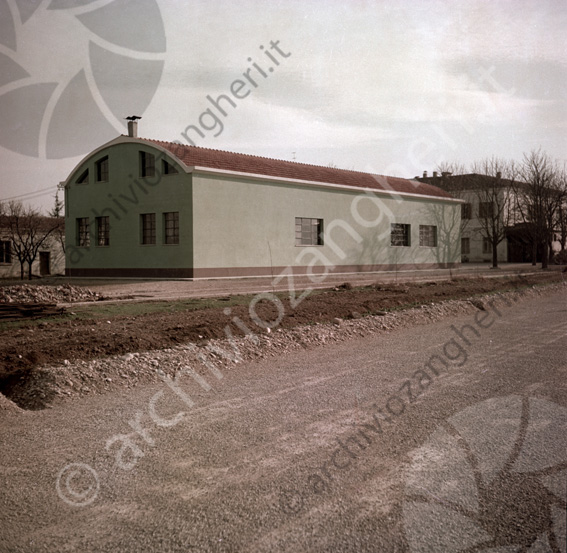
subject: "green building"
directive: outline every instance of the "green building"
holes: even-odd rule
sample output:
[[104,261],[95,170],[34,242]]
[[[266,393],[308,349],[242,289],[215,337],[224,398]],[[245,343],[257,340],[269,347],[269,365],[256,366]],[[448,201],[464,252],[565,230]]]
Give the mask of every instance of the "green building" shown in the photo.
[[328,272],[341,273],[413,268],[452,267],[460,262],[460,201],[433,185],[416,181],[292,162],[165,142],[137,138],[135,124],[130,124],[129,136],[121,136],[95,150],[79,163],[65,182],[66,232],[66,274],[70,276],[211,278],[271,275],[286,273],[322,275]]

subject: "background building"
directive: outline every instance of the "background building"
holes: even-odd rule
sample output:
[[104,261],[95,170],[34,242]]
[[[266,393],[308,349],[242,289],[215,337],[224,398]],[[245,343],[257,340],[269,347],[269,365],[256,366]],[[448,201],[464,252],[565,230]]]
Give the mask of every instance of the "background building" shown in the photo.
[[[534,231],[531,220],[526,220],[527,209],[521,209],[519,203],[525,200],[524,192],[528,189],[528,184],[504,178],[498,171],[494,175],[473,173],[454,175],[448,172],[434,172],[430,178],[425,171],[422,177],[415,177],[418,181],[436,186],[463,200],[461,215],[461,254],[463,262],[490,262],[492,258],[491,232],[486,230],[492,223],[491,218],[495,217],[494,226],[499,228],[502,239],[497,248],[498,260],[510,262],[528,262],[541,261],[541,246],[534,247]],[[563,248],[561,224],[565,225],[564,214],[566,209],[562,206],[562,211],[557,213],[554,226],[550,232],[551,261],[561,251],[567,247],[567,239],[563,237]]]
[[[26,218],[24,217],[17,233],[9,227],[8,216],[0,216],[0,278],[20,278],[21,274],[20,257],[24,259],[24,254],[37,247],[37,253],[32,264],[32,276],[39,276],[62,275],[65,271],[65,262],[63,220],[55,218],[38,216],[33,222],[32,237],[30,237],[30,230],[25,227]],[[24,264],[25,277],[28,278],[29,266],[27,260]],[[50,233],[44,241],[43,233]],[[22,252],[18,256],[18,249]]]
[[516,188],[521,184],[502,177],[500,173],[489,175],[471,173],[456,175],[446,172],[441,173],[435,172],[430,178],[425,171],[422,177],[415,177],[421,182],[432,184],[439,187],[464,201],[461,207],[461,261],[466,262],[491,262],[493,251],[490,232],[485,228],[491,225],[493,216],[498,219],[493,223],[497,228],[496,233],[501,235],[501,240],[497,247],[498,262],[515,262],[530,261],[531,245],[523,220],[517,208]]

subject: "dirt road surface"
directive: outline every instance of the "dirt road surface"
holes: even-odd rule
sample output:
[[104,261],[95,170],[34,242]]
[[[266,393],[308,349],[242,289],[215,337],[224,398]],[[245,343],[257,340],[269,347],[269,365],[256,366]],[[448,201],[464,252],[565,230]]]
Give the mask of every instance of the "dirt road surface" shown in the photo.
[[0,552],[158,552],[220,551],[281,552],[547,551],[565,553],[567,458],[567,428],[566,295],[564,291],[477,314],[296,353],[268,361],[243,364],[218,378],[206,374],[207,386],[186,374],[175,381],[79,399],[42,411],[0,413]]
[[[421,282],[447,280],[454,278],[469,278],[481,276],[485,278],[497,278],[523,275],[540,274],[539,268],[525,263],[502,263],[498,269],[494,270],[486,263],[465,263],[454,269],[382,271],[371,273],[344,273],[308,276],[296,275],[292,277],[286,273],[275,273],[270,277],[233,278],[200,280],[191,281],[186,279],[172,280],[102,279],[74,278],[65,278],[64,281],[79,286],[85,286],[104,295],[110,299],[131,296],[133,301],[146,300],[172,300],[193,297],[216,297],[225,295],[246,294],[279,291],[287,292],[292,285],[295,290],[332,288],[348,281],[354,286],[362,286],[377,283]],[[565,267],[552,265],[550,271],[561,272]],[[50,283],[50,279],[42,279],[42,282]],[[59,282],[61,278],[55,278],[52,282]]]

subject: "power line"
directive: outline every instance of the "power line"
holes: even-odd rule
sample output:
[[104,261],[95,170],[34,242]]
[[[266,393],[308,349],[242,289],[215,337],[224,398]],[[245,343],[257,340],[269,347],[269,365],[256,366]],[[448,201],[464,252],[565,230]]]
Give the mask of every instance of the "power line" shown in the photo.
[[1,199],[0,198],[0,202],[19,199],[23,199],[27,200],[34,199],[41,196],[49,194],[49,193],[57,190],[59,188],[56,186],[52,186],[47,188],[41,189],[36,191],[14,196]]

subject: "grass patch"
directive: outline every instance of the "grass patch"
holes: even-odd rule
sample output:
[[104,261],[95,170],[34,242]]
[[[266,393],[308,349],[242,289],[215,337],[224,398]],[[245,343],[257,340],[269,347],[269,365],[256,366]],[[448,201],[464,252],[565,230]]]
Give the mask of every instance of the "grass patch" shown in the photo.
[[[33,319],[28,319],[0,322],[0,331],[23,327],[24,328],[35,327],[45,324],[55,324],[61,321],[110,319],[124,317],[133,317],[164,313],[189,312],[198,310],[217,309],[223,309],[243,305],[248,306],[255,295],[236,295],[218,298],[191,298],[165,301],[155,300],[141,302],[137,301],[129,302],[95,302],[69,307],[66,313],[49,317]],[[282,300],[287,299],[288,293],[275,293]]]

